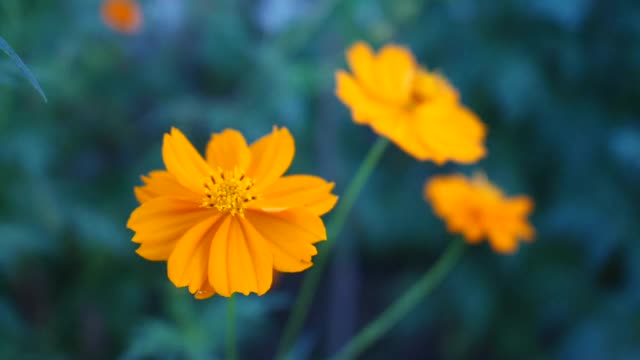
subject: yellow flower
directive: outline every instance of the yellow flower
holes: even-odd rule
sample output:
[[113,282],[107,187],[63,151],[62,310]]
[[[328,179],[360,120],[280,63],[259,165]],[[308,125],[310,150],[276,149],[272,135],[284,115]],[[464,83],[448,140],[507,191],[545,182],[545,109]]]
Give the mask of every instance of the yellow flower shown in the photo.
[[320,216],[331,210],[338,198],[330,193],[334,185],[318,177],[306,175],[283,175],[290,165],[295,152],[294,141],[288,130],[274,128],[273,132],[248,146],[240,132],[228,129],[218,134],[213,134],[206,148],[206,161],[179,130],[173,128],[170,134],[165,134],[162,153],[167,171],[154,171],[142,178],[145,185],[134,190],[141,205],[131,214],[127,226],[135,232],[132,241],[141,244],[136,253],[148,260],[168,261],[168,278],[178,287],[189,287],[189,291],[198,298],[207,298],[216,293],[229,297],[233,292],[263,294],[271,288],[274,269],[281,272],[300,272],[312,266],[312,256],[317,254],[315,243],[326,239],[326,229]]
[[484,175],[477,175],[470,179],[462,175],[436,176],[428,181],[425,187],[425,197],[431,204],[436,215],[446,221],[448,230],[453,233],[461,233],[469,243],[477,243],[486,237],[494,250],[500,253],[512,253],[516,251],[518,246],[518,239],[532,241],[534,236],[534,228],[528,223],[527,218],[533,207],[533,201],[528,196],[505,197],[502,192],[488,181]]
[[440,165],[450,160],[461,163],[473,163],[486,155],[484,141],[486,133],[485,127],[475,114],[460,104],[458,93],[445,78],[436,73],[429,72],[420,67],[409,50],[395,45],[384,46],[376,55],[367,44],[358,42],[347,51],[347,59],[353,75],[341,70],[336,73],[336,93],[339,99],[350,108],[355,122],[371,126],[376,133],[389,139],[405,151],[419,160],[431,160]]

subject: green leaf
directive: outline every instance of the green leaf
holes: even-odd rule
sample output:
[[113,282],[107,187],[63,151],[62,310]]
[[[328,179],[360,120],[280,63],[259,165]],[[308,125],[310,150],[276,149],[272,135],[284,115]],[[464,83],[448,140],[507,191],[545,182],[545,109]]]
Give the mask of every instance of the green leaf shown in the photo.
[[11,59],[14,63],[21,71],[23,75],[31,84],[38,92],[41,95],[45,102],[47,102],[47,99],[40,85],[35,77],[18,55],[2,37],[0,37],[0,50],[4,51]]

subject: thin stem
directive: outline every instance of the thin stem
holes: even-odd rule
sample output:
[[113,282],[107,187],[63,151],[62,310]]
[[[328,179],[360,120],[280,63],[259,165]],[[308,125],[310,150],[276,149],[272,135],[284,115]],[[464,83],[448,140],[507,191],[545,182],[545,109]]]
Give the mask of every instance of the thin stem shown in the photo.
[[456,239],[449,246],[445,252],[440,258],[422,277],[415,285],[406,292],[389,307],[376,319],[370,323],[358,334],[339,352],[331,359],[335,360],[353,359],[384,335],[422,301],[444,278],[451,270],[463,253],[464,245],[464,241],[460,239]]
[[309,310],[310,305],[315,294],[335,240],[340,233],[350,212],[367,180],[371,175],[389,143],[385,138],[379,138],[372,147],[338,203],[328,227],[328,233],[327,240],[316,259],[313,267],[305,278],[295,302],[290,316],[284,330],[275,359],[283,359],[293,344],[303,326]]
[[233,295],[228,299],[227,310],[227,318],[226,341],[227,339],[226,357],[224,357],[228,360],[236,360],[237,358],[236,340],[235,325],[235,316],[236,318],[235,309],[235,299]]

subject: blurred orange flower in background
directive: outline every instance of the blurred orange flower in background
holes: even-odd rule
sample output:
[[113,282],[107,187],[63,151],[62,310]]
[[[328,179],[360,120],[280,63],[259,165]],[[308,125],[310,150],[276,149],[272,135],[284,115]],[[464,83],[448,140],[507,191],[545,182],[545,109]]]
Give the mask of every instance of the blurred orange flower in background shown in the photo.
[[292,162],[295,151],[294,140],[286,128],[278,129],[249,146],[240,132],[230,129],[212,135],[203,158],[180,131],[174,128],[170,134],[165,134],[162,152],[167,171],[154,171],[142,179],[146,185],[134,189],[141,204],[131,215],[127,226],[136,233],[132,241],[141,244],[136,252],[147,260],[168,261],[168,277],[178,287],[189,287],[189,291],[200,299],[209,297],[216,293],[227,297],[235,292],[264,294],[272,285],[274,269],[280,272],[300,272],[312,266],[312,257],[317,254],[315,243],[326,239],[326,229],[320,216],[331,210],[338,199],[331,192],[335,185],[318,177],[307,175],[282,176]]
[[437,176],[429,180],[425,187],[425,197],[431,204],[436,215],[446,221],[449,232],[462,234],[468,243],[478,243],[486,237],[494,250],[500,253],[512,253],[516,251],[518,246],[518,239],[529,241],[533,240],[535,229],[528,223],[527,218],[533,208],[533,201],[528,196],[519,196],[508,198],[483,175],[478,174],[470,179],[462,175]]
[[458,93],[446,79],[437,73],[429,72],[420,67],[409,50],[395,45],[386,45],[376,55],[366,43],[358,42],[347,51],[347,60],[353,74],[340,70],[336,73],[336,93],[339,99],[350,108],[355,122],[371,126],[376,133],[389,139],[405,151],[419,160],[430,160],[440,164],[450,161],[462,163],[473,163],[486,155],[484,141],[486,134],[485,126],[475,114],[460,104]]
[[142,12],[137,2],[133,0],[105,0],[102,5],[101,14],[104,23],[116,31],[127,34],[132,34],[138,32],[142,25]]

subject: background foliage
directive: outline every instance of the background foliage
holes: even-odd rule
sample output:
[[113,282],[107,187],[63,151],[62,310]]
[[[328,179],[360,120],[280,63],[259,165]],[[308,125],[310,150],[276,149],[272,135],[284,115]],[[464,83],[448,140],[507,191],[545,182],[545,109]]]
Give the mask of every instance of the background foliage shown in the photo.
[[[333,96],[334,70],[344,66],[343,49],[360,38],[378,46],[392,41],[410,46],[422,63],[444,72],[461,91],[464,101],[488,123],[490,156],[476,167],[420,165],[395,148],[388,152],[349,220],[295,353],[297,358],[321,358],[335,352],[357,329],[374,317],[430,266],[449,240],[441,224],[420,196],[424,180],[435,173],[481,169],[511,194],[528,193],[537,201],[533,222],[538,231],[537,241],[512,256],[496,256],[486,244],[468,249],[463,261],[433,296],[366,354],[366,358],[503,359],[630,359],[640,357],[640,120],[640,5],[634,0],[495,0],[304,0],[140,0],[144,10],[144,31],[132,37],[114,33],[100,21],[98,0],[1,0],[0,33],[37,75],[50,101],[45,104],[6,56],[0,59],[0,359],[123,358],[212,358],[223,354],[225,298],[200,302],[168,283],[164,264],[147,262],[138,257],[125,223],[136,203],[132,191],[139,175],[161,166],[161,134],[177,125],[202,149],[210,133],[228,127],[239,129],[252,140],[269,131],[273,124],[289,127],[297,139],[297,155],[291,171],[314,173],[336,181],[340,193],[375,138],[370,129],[354,126],[345,107]],[[239,299],[242,358],[271,358],[302,274],[283,275],[274,291],[264,296]]]

